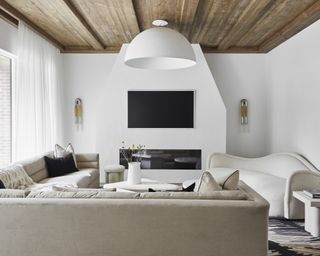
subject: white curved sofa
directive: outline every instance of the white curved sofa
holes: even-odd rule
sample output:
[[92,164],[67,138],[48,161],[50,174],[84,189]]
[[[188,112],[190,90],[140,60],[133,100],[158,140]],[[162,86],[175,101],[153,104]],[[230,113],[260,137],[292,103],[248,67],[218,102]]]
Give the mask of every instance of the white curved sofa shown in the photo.
[[246,183],[269,201],[270,205],[269,217],[284,217],[288,219],[304,219],[304,205],[293,197],[292,192],[298,190],[320,188],[320,172],[307,160],[301,156],[295,153],[278,153],[258,158],[246,158],[220,153],[214,153],[209,156],[207,165],[208,169],[215,169],[220,172],[230,172],[230,168],[240,170],[240,179]]

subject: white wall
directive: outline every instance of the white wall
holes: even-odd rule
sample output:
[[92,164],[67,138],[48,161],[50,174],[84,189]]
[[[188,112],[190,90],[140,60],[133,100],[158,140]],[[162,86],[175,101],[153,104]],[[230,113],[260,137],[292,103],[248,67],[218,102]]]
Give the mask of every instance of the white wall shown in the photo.
[[[268,121],[267,108],[267,97],[268,77],[266,73],[266,54],[206,54],[205,56],[214,78],[219,89],[227,109],[227,153],[241,156],[256,157],[265,155],[269,153],[268,144],[268,128],[266,125]],[[240,125],[240,100],[243,98],[247,99],[249,104],[248,125]]]
[[[215,152],[225,152],[226,146],[226,111],[223,102],[199,45],[193,45],[197,60],[197,65],[188,69],[174,70],[146,70],[130,68],[124,64],[124,56],[127,45],[123,45],[107,82],[100,92],[100,105],[98,106],[97,131],[96,135],[97,141],[97,149],[100,153],[103,164],[113,164],[119,162],[119,150],[122,141],[136,144],[140,143],[146,145],[147,148],[162,149],[202,149],[202,162],[205,167],[208,154]],[[127,128],[127,91],[130,90],[196,90],[195,102],[195,128],[191,129],[132,129]],[[187,177],[181,175],[177,175],[182,180],[171,180],[176,182],[181,181]],[[173,179],[172,175],[169,176]]]
[[270,52],[268,55],[268,73],[270,76],[270,93],[270,100],[268,104],[268,111],[270,111],[270,124],[268,128],[270,129],[270,149],[272,152],[285,151],[293,151],[301,153],[305,156],[320,169],[320,148],[319,144],[320,138],[320,102],[319,98],[320,94],[320,20],[312,25]]
[[[266,128],[266,98],[265,91],[266,87],[265,68],[266,55],[262,54],[206,54],[205,58],[213,75],[226,107],[227,111],[227,142],[226,149],[228,153],[244,156],[259,156],[268,154]],[[64,63],[65,95],[65,133],[66,131],[65,143],[72,142],[78,151],[84,152],[95,150],[95,134],[96,124],[94,121],[98,115],[96,109],[96,100],[101,91],[102,87],[107,86],[108,77],[115,62],[117,54],[63,54]],[[76,97],[82,98],[84,103],[84,125],[82,130],[77,130],[74,124],[73,113],[73,102]],[[245,127],[241,127],[239,113],[239,102],[241,98],[247,98],[249,101],[249,125]]]
[[[100,118],[104,114],[104,109],[98,109],[98,104],[99,96],[103,90],[103,88],[108,86],[107,80],[114,64],[117,54],[63,54],[63,67],[64,79],[63,84],[64,90],[64,140],[66,145],[70,141],[74,146],[77,152],[97,152],[96,145],[96,118]],[[77,98],[81,98],[83,103],[83,126],[78,128],[75,124],[74,113],[74,100]]]
[[0,49],[2,49],[12,54],[16,55],[17,53],[18,32],[17,28],[0,18]]

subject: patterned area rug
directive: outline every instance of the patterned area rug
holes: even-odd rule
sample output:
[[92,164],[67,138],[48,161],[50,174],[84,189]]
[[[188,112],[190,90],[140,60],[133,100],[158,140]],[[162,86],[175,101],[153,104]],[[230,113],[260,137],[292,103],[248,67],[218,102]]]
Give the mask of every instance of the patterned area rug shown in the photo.
[[320,256],[320,237],[312,237],[309,233],[304,230],[303,222],[283,220],[273,219],[269,219],[269,256]]

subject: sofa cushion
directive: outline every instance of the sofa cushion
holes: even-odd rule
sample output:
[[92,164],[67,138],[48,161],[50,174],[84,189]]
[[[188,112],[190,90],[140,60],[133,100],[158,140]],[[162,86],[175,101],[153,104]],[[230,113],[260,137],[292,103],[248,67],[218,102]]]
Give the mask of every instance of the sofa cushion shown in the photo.
[[140,194],[140,198],[143,199],[175,199],[196,200],[247,200],[249,199],[246,193],[243,192],[239,190],[232,190],[234,191],[228,190],[222,190],[218,191],[213,191],[205,193],[191,192],[145,192]]
[[80,198],[85,199],[83,198],[102,199],[138,199],[139,197],[139,193],[121,192],[109,192],[101,190],[102,191],[87,191],[83,190],[83,191],[72,192],[54,191],[33,191],[26,197],[31,198]]
[[59,184],[59,183],[64,184],[68,184],[76,186],[82,188],[86,188],[91,182],[91,178],[89,175],[77,174],[79,175],[73,174],[75,175],[66,175],[57,177],[47,178],[39,182],[42,184],[48,183]]
[[187,192],[155,192],[151,193],[147,192],[143,193],[115,192],[111,192],[100,190],[80,190],[71,192],[73,191],[68,192],[64,191],[33,191],[26,197],[31,198],[81,198],[104,199],[174,199],[197,200],[248,200],[247,195],[243,192],[239,190],[235,191],[216,191],[207,193]]
[[15,189],[1,189],[0,192],[0,198],[25,198],[29,192],[25,190]]
[[97,169],[89,168],[87,169],[80,169],[79,171],[67,174],[64,176],[76,176],[80,175],[81,176],[85,176],[90,178],[90,182],[89,184],[93,182],[94,181],[99,178],[99,170]]
[[[39,182],[39,181],[48,177],[48,173],[46,167],[45,161],[44,159],[44,155],[40,155],[42,156],[38,156],[20,161],[19,160],[18,164],[21,164],[27,173],[33,180],[35,182]],[[53,157],[53,152],[49,152],[45,154],[46,156]]]
[[203,172],[203,173],[200,179],[198,188],[197,192],[201,193],[205,193],[209,192],[222,190],[222,187],[220,186],[209,172]]
[[86,188],[72,187],[68,187],[56,185],[53,185],[52,188],[53,191],[68,192],[88,191],[92,192],[105,191],[116,191],[116,188]]

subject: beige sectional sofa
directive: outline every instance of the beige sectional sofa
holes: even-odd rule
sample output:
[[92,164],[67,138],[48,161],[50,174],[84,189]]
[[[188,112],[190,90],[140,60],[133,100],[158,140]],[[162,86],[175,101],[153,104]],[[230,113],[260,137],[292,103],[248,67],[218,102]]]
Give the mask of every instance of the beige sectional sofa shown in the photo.
[[[79,171],[62,176],[56,177],[48,177],[48,173],[46,167],[45,160],[43,155],[18,162],[18,164],[21,164],[29,176],[37,183],[62,183],[73,184],[81,188],[95,188],[99,187],[99,154],[76,154],[76,160]],[[53,152],[49,152],[44,154],[52,158]]]
[[[55,255],[64,256],[126,256],[130,255],[149,256],[240,256],[267,256],[267,233],[269,204],[266,200],[245,184],[241,182],[240,189],[247,197],[231,198],[234,191],[220,192],[215,193],[216,197],[201,196],[194,192],[180,194],[176,193],[129,193],[96,191],[85,198],[74,198],[74,192],[56,192],[64,194],[64,198],[54,198],[54,192],[50,191],[39,192],[38,197],[36,192],[31,192],[33,198],[6,198],[0,199],[0,233],[1,255],[12,256],[51,256]],[[38,170],[42,169],[43,165],[39,164]],[[95,157],[86,157],[92,161]],[[43,175],[41,180],[46,179]]]
[[[267,201],[244,183],[240,181],[239,190],[227,191],[216,191],[208,193],[182,192],[128,193],[107,191],[102,189],[78,189],[62,187],[52,187],[53,190],[45,190],[19,191],[19,198],[0,198],[0,242],[1,246],[0,255],[13,256],[88,256],[126,256],[130,255],[149,256],[192,256],[196,255],[203,256],[267,256],[268,245],[267,241],[268,215],[269,205]],[[76,158],[78,167],[80,171],[59,177],[49,178],[47,172],[43,156],[20,162],[30,177],[37,183],[72,183],[81,188],[90,188],[97,187],[99,183],[99,156],[95,154],[78,154]]]

